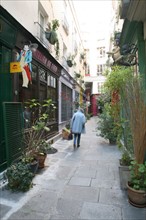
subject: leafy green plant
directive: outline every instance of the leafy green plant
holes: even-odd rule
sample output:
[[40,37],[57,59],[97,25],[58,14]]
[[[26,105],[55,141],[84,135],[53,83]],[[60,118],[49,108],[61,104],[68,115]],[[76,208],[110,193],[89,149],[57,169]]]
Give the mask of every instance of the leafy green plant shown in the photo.
[[56,108],[51,99],[45,100],[44,99],[43,103],[39,103],[36,99],[31,99],[33,100],[29,100],[25,103],[26,105],[26,106],[30,108],[31,116],[31,124],[30,128],[25,131],[24,129],[24,144],[25,148],[23,152],[23,156],[25,157],[30,156],[32,159],[33,152],[39,149],[39,147],[40,147],[44,146],[45,140],[50,130],[48,126],[49,118],[50,118],[54,115],[52,115]]
[[125,150],[125,152],[124,150],[122,156],[120,160],[120,164],[124,166],[129,166],[130,165],[132,160],[133,160],[131,157],[131,155],[129,155],[129,152]]
[[67,61],[66,61],[68,66],[71,67],[75,65],[76,65],[75,60],[74,62],[75,56],[76,55],[71,55],[71,54],[67,57]]
[[50,43],[50,44],[55,45],[56,55],[57,57],[59,54],[59,42],[58,37],[56,32],[60,25],[59,26],[59,21],[57,19],[53,19],[55,20],[52,20],[52,22],[49,22],[49,29],[47,29],[46,36],[46,37]]
[[97,126],[97,128],[100,132],[100,136],[105,138],[106,139],[107,139],[112,143],[116,142],[117,138],[118,132],[116,128],[116,124],[115,123],[114,118],[111,113],[111,106],[108,104],[106,104],[104,109],[102,113],[100,114],[99,119]]
[[24,191],[24,192],[28,190],[32,187],[32,180],[34,176],[26,164],[22,162],[18,162],[18,163],[13,164],[7,169],[6,174],[6,175],[8,179],[8,188],[13,190],[14,191]]
[[129,167],[131,176],[130,181],[130,186],[135,189],[138,190],[142,190],[146,191],[146,162],[142,163],[144,164],[138,164],[135,160],[133,161],[132,161],[130,166]]
[[44,140],[41,140],[39,144],[36,148],[36,151],[35,152],[42,155],[45,154],[47,154],[47,149],[49,148],[49,144]]
[[109,91],[111,95],[114,91],[119,91],[121,96],[122,94],[122,92],[125,85],[127,81],[133,77],[133,73],[132,68],[128,67],[118,66],[114,66],[113,68],[112,66],[112,71],[110,73],[107,77],[106,81],[104,85],[105,89]]
[[81,78],[81,74],[76,72],[75,73],[75,79],[80,78]]

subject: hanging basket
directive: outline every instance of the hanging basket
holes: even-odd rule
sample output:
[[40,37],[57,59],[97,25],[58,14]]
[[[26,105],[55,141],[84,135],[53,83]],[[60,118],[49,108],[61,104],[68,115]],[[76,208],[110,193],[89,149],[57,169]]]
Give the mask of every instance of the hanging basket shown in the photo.
[[57,41],[58,40],[57,35],[58,34],[54,31],[50,31],[52,32],[45,32],[46,37],[50,44],[54,45]]
[[70,68],[71,66],[72,68],[73,64],[72,60],[67,60],[67,64]]
[[75,74],[77,78],[80,78],[82,76],[78,73]]

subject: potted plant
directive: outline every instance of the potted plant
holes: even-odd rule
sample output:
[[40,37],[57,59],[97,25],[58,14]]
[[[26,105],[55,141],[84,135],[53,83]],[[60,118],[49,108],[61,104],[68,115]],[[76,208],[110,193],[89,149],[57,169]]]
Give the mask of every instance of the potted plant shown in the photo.
[[130,80],[128,81],[123,92],[125,101],[127,102],[123,102],[126,115],[129,120],[129,124],[131,129],[133,144],[134,157],[135,161],[132,162],[130,167],[131,175],[130,180],[127,185],[128,189],[128,194],[129,202],[133,205],[139,207],[146,207],[146,164],[145,160],[146,144],[146,138],[145,134],[146,128],[146,113],[145,92],[145,87],[143,83],[143,78],[139,76],[135,76]]
[[75,55],[71,55],[71,53],[67,58],[67,64],[70,68],[71,67],[74,65],[75,65],[74,58],[75,60]]
[[137,163],[137,162],[135,159],[133,162],[132,160],[130,167],[129,165],[130,173],[130,181],[128,181],[127,186],[127,192],[130,204],[137,207],[146,207],[146,162],[145,162],[141,164]]
[[45,140],[41,139],[43,140],[40,140],[39,144],[36,148],[35,153],[36,157],[39,162],[39,168],[44,168],[45,164],[45,160],[47,156],[47,148],[48,144]]
[[26,149],[22,152],[22,156],[20,157],[20,161],[21,161],[26,164],[27,164],[28,167],[33,174],[36,174],[37,170],[38,170],[39,162],[35,155],[34,156],[34,152],[32,151],[27,151],[27,149]]
[[[48,126],[49,113],[51,110],[51,112],[56,108],[51,99],[45,100],[44,99],[43,103],[39,103],[36,99],[31,99],[33,100],[29,100],[25,103],[31,110],[31,124],[30,128],[25,131],[24,132],[24,147],[25,145],[23,152],[24,152],[22,156],[23,160],[29,159],[30,160],[35,158],[35,159],[39,160],[38,155],[40,155],[46,158],[46,147],[47,143],[45,141],[47,135],[50,130]],[[43,168],[44,166],[45,165],[40,165],[40,160],[39,162],[39,169],[40,167]]]
[[59,25],[59,21],[56,19],[51,21],[53,22],[51,23],[49,23],[49,29],[46,29],[49,31],[45,32],[46,36],[46,37],[51,44],[54,45],[57,41],[58,39],[56,31],[58,29]]
[[75,73],[75,79],[82,77],[81,76],[81,74],[76,72]]
[[100,114],[99,119],[97,126],[97,128],[100,132],[99,134],[100,136],[106,138],[104,139],[108,139],[110,144],[115,144],[117,139],[118,132],[116,128],[116,125],[114,121],[114,118],[111,113],[111,108],[110,104],[107,103],[104,108],[102,113]]
[[24,192],[28,190],[32,187],[32,180],[34,176],[27,165],[21,161],[20,162],[13,164],[7,169],[6,174],[8,181],[8,188],[11,189],[15,191],[24,191]]
[[120,185],[121,189],[127,189],[127,183],[130,179],[130,172],[129,167],[132,160],[133,160],[131,156],[127,150],[128,149],[124,149],[122,155],[121,159],[119,161],[119,169]]
[[146,138],[145,134],[146,128],[146,108],[145,97],[146,91],[143,83],[143,79],[139,76],[135,76],[130,80],[126,84],[123,92],[124,96],[123,106],[127,117],[127,120],[129,120],[129,124],[131,132],[133,145],[133,151],[134,157],[138,164],[142,164],[144,161],[144,157],[146,150],[145,151],[146,142]]
[[56,19],[51,21],[53,22],[51,23],[49,23],[49,29],[47,29],[47,31],[45,33],[46,37],[48,40],[50,44],[55,45],[56,55],[57,57],[59,54],[59,42],[57,34],[57,32],[56,32],[59,27],[59,21]]

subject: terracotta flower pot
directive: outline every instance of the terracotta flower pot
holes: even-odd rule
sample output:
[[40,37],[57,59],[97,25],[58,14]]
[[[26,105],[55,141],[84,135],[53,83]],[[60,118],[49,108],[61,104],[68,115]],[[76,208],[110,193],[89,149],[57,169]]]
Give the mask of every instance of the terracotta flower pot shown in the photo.
[[129,200],[129,203],[134,206],[141,208],[142,208],[146,207],[146,191],[140,190],[136,190],[131,187],[129,182],[128,181],[127,188],[127,192]]
[[45,164],[45,160],[47,156],[47,154],[43,153],[44,154],[39,153],[41,154],[37,154],[37,160],[39,161],[39,165],[38,168],[44,168]]

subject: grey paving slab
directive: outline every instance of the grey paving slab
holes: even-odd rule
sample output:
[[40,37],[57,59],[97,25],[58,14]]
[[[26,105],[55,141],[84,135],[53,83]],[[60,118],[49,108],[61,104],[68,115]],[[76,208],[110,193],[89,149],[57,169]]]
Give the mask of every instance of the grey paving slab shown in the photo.
[[83,204],[81,201],[72,200],[68,199],[59,199],[57,205],[56,210],[57,214],[56,215],[52,215],[50,219],[78,219],[79,214]]
[[73,177],[69,180],[68,185],[84,186],[90,186],[91,182],[91,178],[83,178],[77,177]]
[[7,190],[7,187],[3,188],[5,189],[0,190],[0,201],[3,199],[7,200],[7,198],[10,203],[10,201],[14,202],[18,202],[24,197],[26,193],[19,192],[15,192],[15,193],[10,190]]
[[19,210],[21,211],[18,211],[12,214],[8,219],[9,220],[27,220],[25,219],[30,220],[48,220],[50,217],[50,215],[43,212],[43,213],[35,211],[31,211],[27,210],[28,211],[23,212],[23,210]]
[[146,208],[138,208],[134,207],[129,204],[128,203],[127,207],[122,208],[122,214],[123,220],[146,220]]
[[96,203],[89,203],[85,202],[82,209],[80,214],[79,219],[86,219],[93,220],[93,219],[100,220],[122,220],[121,212],[121,208],[113,206],[114,205],[108,205]]
[[62,198],[66,199],[70,198],[72,200],[84,201],[93,202],[98,202],[99,198],[99,190],[94,188],[89,187],[75,186],[66,186],[63,192],[62,197]]
[[124,207],[128,205],[128,200],[126,195],[125,192],[121,191],[123,190],[117,189],[108,189],[102,188],[100,191],[100,193],[99,202],[103,204],[113,205],[121,207]]
[[120,189],[120,185],[119,180],[114,180],[116,179],[112,180],[108,180],[110,179],[106,180],[104,177],[104,179],[100,178],[101,179],[97,178],[95,179],[91,179],[91,186],[94,187],[100,188],[115,189]]
[[86,134],[82,135],[81,140],[81,146],[79,149],[73,150],[73,141],[69,141],[60,139],[52,145],[59,151],[55,154],[49,154],[47,157],[46,166],[44,169],[40,170],[33,180],[34,185],[32,189],[25,193],[18,193],[5,190],[1,193],[1,197],[0,202],[3,212],[2,220],[12,219],[23,219],[27,220],[31,219],[58,220],[60,219],[65,220],[87,220],[87,219],[91,220],[95,219],[100,220],[146,220],[145,216],[146,216],[145,210],[136,208],[130,205],[127,198],[126,192],[120,189],[119,174],[118,169],[121,153],[116,145],[109,145],[109,142],[103,138],[97,136],[95,131],[96,123],[96,118],[94,117],[89,120],[86,125]]
[[51,179],[47,178],[49,179],[41,178],[43,179],[40,179],[36,181],[34,181],[34,184],[40,185],[42,189],[46,189],[55,191],[59,191],[58,192],[63,190],[66,183],[66,180]]
[[80,163],[80,166],[83,167],[91,168],[92,170],[92,168],[95,169],[96,169],[97,166],[98,168],[99,163],[98,165],[99,161],[97,160],[87,160],[89,161],[82,159]]
[[110,180],[114,180],[115,178],[114,171],[110,171],[107,169],[105,169],[104,165],[102,168],[98,169],[97,170],[96,175],[96,179]]
[[93,169],[85,167],[81,167],[77,168],[77,169],[74,175],[74,176],[81,177],[91,178],[95,178],[96,176],[96,169]]
[[59,179],[70,179],[74,172],[74,169],[72,167],[64,166],[59,166],[59,168],[56,173],[56,178]]
[[11,207],[9,206],[0,204],[0,218],[1,220],[10,209],[11,211]]
[[57,193],[47,190],[40,190],[37,194],[30,199],[23,207],[23,209],[22,207],[23,212],[29,212],[27,211],[32,212],[32,211],[34,212],[38,212],[46,214],[50,213],[49,214],[55,213],[55,211],[57,203],[58,197]]

